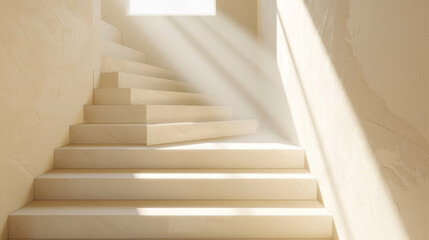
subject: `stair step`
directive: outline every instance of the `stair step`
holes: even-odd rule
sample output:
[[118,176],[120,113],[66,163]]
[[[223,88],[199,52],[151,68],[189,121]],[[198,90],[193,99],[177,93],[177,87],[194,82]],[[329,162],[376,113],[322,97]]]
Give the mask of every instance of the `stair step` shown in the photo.
[[103,21],[101,21],[100,32],[102,38],[121,44],[122,42],[122,31],[117,27],[107,22]]
[[212,239],[220,238],[224,240],[229,238],[236,239],[254,239],[273,238],[278,239],[285,238],[291,240],[291,238],[322,238],[326,239],[332,237],[332,218],[318,201],[313,201],[118,201],[97,200],[93,201],[34,201],[11,215],[9,219],[9,238],[70,239],[82,238],[87,239],[163,239]]
[[317,180],[305,169],[56,169],[35,178],[35,199],[130,199],[183,199],[202,199],[211,200],[215,199],[242,200],[246,199],[261,200],[313,200],[317,199]]
[[101,42],[101,51],[102,55],[118,58],[144,63],[146,62],[146,55],[143,53],[139,51],[125,46],[116,42],[104,39],[101,39],[100,44]]
[[84,105],[84,123],[145,123],[149,124],[158,123],[189,122],[218,121],[231,120],[233,116],[233,112],[232,107],[222,106],[200,106],[178,105]]
[[213,138],[250,134],[256,132],[258,124],[256,120],[232,120],[228,121],[200,122],[173,123],[153,124],[78,124],[70,126],[70,144],[144,144],[148,145],[188,141]]
[[101,72],[125,72],[134,74],[138,74],[148,76],[161,78],[172,79],[176,79],[176,75],[171,71],[166,69],[151,65],[139,62],[107,56],[102,56],[101,63]]
[[94,91],[94,104],[125,104],[170,105],[216,105],[220,100],[216,98],[216,96],[207,94],[193,93],[177,92],[153,90],[129,88],[96,88]]
[[104,88],[136,88],[156,90],[170,91],[181,92],[197,92],[196,88],[190,84],[185,82],[167,79],[146,76],[134,74],[125,73],[121,72],[113,72],[109,73],[101,73],[100,85],[97,87]]
[[154,147],[137,145],[69,145],[55,149],[55,168],[172,168],[176,169],[185,168],[205,168],[209,169],[230,168],[305,168],[304,149],[286,144],[276,143],[223,143],[209,142],[207,143],[197,143]]

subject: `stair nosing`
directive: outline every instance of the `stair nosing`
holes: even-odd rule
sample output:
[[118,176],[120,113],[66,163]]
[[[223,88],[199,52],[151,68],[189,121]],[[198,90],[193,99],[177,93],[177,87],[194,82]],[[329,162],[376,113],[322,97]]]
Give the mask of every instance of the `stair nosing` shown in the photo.
[[177,105],[159,104],[132,104],[134,105],[126,104],[85,104],[84,106],[98,107],[99,106],[110,106],[114,107],[123,106],[137,106],[156,107],[180,107],[187,107],[206,108],[234,108],[230,105],[188,105],[190,104],[184,105],[186,104],[181,105]]
[[[136,208],[147,209],[184,209],[188,210],[192,208],[197,209],[201,208],[214,209],[233,209],[237,210],[258,209],[274,209],[295,210],[295,214],[273,214],[269,215],[239,214],[228,215],[231,216],[315,216],[316,214],[311,215],[307,214],[297,215],[296,212],[303,211],[311,212],[311,210],[318,212],[317,216],[323,216],[332,217],[320,201],[316,200],[166,200],[162,200],[35,200],[10,215],[15,217],[34,216],[128,216],[139,215],[139,212],[128,212],[128,214],[120,213],[117,210],[125,211]],[[75,213],[70,215],[72,208],[84,210],[91,206],[92,212],[84,214]],[[163,215],[166,216],[175,216],[173,215]]]
[[300,179],[317,180],[315,176],[305,168],[275,169],[201,169],[203,168],[195,169],[123,169],[113,168],[95,169],[86,169],[79,168],[75,169],[53,169],[50,171],[36,177],[36,181],[43,179],[44,180],[73,179],[79,180],[100,179],[111,179],[109,180],[124,179],[142,180],[149,179],[154,180],[189,179],[196,180],[203,179],[208,180],[217,179],[240,180],[247,180],[251,179],[255,180],[272,179]]
[[164,123],[152,123],[148,124],[144,123],[81,123],[70,125],[73,126],[106,126],[104,127],[113,126],[119,127],[126,126],[141,127],[146,126],[150,127],[151,126],[175,126],[175,125],[179,126],[183,125],[202,124],[225,123],[240,122],[259,122],[255,119],[233,119],[231,120],[207,121],[191,122],[184,122]]

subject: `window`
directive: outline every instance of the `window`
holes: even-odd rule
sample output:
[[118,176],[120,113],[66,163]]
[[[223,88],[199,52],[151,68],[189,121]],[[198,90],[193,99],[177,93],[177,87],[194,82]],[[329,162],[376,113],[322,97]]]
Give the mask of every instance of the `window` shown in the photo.
[[130,16],[158,15],[173,15],[192,16],[203,15],[208,16],[212,16],[216,15],[216,0],[127,0],[127,15]]

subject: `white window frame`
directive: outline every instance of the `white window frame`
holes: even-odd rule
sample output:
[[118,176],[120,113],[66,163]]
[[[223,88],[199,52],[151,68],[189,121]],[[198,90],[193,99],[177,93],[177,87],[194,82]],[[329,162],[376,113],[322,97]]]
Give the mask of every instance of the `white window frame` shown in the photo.
[[[187,12],[184,12],[184,9],[181,10],[177,12],[159,10],[158,12],[151,12],[153,13],[147,12],[137,12],[137,10],[133,11],[131,11],[130,7],[133,1],[140,1],[138,0],[127,0],[126,5],[126,15],[129,16],[215,16],[216,14],[216,0],[205,0],[203,1],[208,1],[213,2],[210,4],[214,4],[211,7],[210,12],[201,12],[199,13],[195,11],[191,13]],[[203,0],[168,0],[166,1],[178,1],[189,2],[195,1],[199,2]],[[158,3],[164,0],[142,0],[145,1],[152,1]]]

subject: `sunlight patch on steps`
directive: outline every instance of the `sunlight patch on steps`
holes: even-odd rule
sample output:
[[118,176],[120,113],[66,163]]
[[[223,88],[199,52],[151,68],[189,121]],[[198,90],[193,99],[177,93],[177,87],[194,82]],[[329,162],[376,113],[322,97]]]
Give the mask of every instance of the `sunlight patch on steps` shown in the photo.
[[259,216],[286,216],[284,215],[293,216],[330,216],[324,208],[137,208],[139,215],[160,216],[238,216],[242,215]]
[[285,174],[286,173],[280,174],[270,174],[248,173],[235,174],[219,173],[164,173],[166,174],[158,173],[137,173],[132,176],[138,179],[313,179],[314,177],[310,174],[300,174],[292,173],[294,174],[289,173]]

